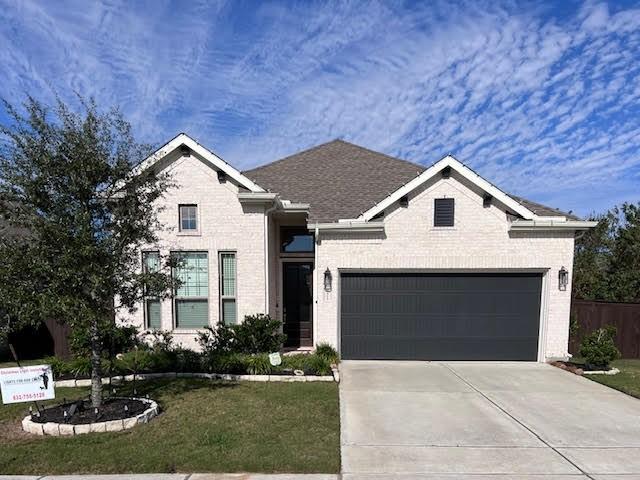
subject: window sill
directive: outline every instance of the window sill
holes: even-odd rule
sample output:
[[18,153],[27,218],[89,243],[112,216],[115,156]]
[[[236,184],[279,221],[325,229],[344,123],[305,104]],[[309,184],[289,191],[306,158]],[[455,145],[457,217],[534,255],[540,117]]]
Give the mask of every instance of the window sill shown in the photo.
[[172,331],[172,333],[183,334],[196,334],[204,331],[206,327],[198,328],[190,328],[174,327]]
[[448,231],[457,230],[457,227],[455,226],[442,226],[440,227],[431,227],[430,231]]
[[180,231],[175,234],[178,236],[201,236],[201,232],[199,231]]

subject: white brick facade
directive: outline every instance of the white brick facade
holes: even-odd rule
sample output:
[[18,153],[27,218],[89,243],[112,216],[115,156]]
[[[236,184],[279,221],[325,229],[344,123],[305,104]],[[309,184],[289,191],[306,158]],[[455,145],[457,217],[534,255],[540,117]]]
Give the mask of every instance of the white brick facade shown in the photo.
[[[263,206],[244,206],[237,200],[238,188],[230,179],[223,183],[219,181],[215,171],[204,163],[193,153],[190,157],[180,157],[169,169],[175,186],[170,188],[159,205],[162,210],[158,220],[169,229],[159,233],[161,254],[167,254],[171,251],[187,250],[208,252],[209,273],[209,325],[217,324],[220,316],[219,303],[219,276],[218,253],[222,251],[235,251],[237,256],[237,315],[240,320],[246,315],[265,312],[265,218]],[[162,302],[161,313],[162,330],[173,330],[175,340],[187,347],[196,348],[195,330],[174,329],[173,302],[169,299]],[[178,231],[178,204],[197,204],[199,232],[195,234],[183,234]],[[133,316],[124,316],[120,319],[144,328],[144,312],[140,307]]]
[[[339,346],[339,271],[348,269],[437,270],[479,271],[512,270],[535,270],[543,272],[542,333],[541,342],[542,348],[540,359],[565,356],[567,352],[571,285],[564,292],[558,289],[557,271],[563,266],[572,271],[574,238],[573,232],[508,232],[509,224],[503,206],[483,207],[483,194],[454,173],[449,179],[436,178],[410,197],[408,208],[390,207],[384,219],[385,234],[323,233],[317,249],[316,273],[321,282],[324,270],[330,268],[334,279],[334,288],[330,293],[318,288],[316,342],[327,342]],[[433,228],[433,199],[444,197],[455,198],[455,227]]]
[[[573,263],[574,231],[509,231],[508,208],[496,201],[488,207],[483,206],[484,192],[454,171],[449,179],[437,175],[409,195],[409,207],[400,207],[397,203],[387,208],[384,217],[384,233],[321,232],[315,253],[314,298],[314,343],[327,342],[339,348],[339,322],[340,272],[346,270],[443,271],[535,271],[543,274],[539,361],[565,356],[567,352],[570,306],[571,280],[565,292],[558,289],[558,270],[564,266],[571,274]],[[243,205],[238,198],[239,188],[233,180],[220,181],[215,170],[196,154],[180,156],[168,166],[176,186],[169,190],[159,205],[162,209],[158,219],[169,229],[159,233],[161,254],[183,250],[208,252],[209,280],[209,324],[213,326],[219,322],[219,251],[232,251],[237,253],[237,315],[240,320],[246,315],[268,312],[280,319],[282,304],[282,261],[279,256],[278,232],[280,225],[305,224],[304,216],[288,217],[280,211],[278,218],[265,219],[269,204]],[[195,330],[174,329],[173,301],[164,300],[161,307],[162,329],[173,330],[174,338],[186,347],[195,348]],[[433,228],[433,212],[434,198],[455,198],[455,227]],[[178,230],[178,208],[179,204],[197,204],[199,233],[182,235]],[[133,316],[122,316],[120,320],[144,327],[144,313],[141,307]],[[323,272],[328,268],[333,274],[333,290],[326,293],[322,287]]]

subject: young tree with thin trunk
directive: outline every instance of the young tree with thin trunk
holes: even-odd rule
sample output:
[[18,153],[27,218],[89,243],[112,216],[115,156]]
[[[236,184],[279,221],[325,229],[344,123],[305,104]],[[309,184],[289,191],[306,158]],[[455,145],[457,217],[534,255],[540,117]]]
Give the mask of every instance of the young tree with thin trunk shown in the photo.
[[92,373],[91,401],[96,408],[102,403],[101,365],[103,356],[101,334],[112,326],[117,311],[121,309],[133,310],[144,295],[167,296],[173,287],[168,262],[159,270],[150,272],[141,269],[140,248],[157,243],[156,233],[162,228],[157,217],[156,201],[169,186],[169,179],[163,174],[150,170],[138,172],[134,166],[149,155],[150,148],[134,141],[130,126],[118,111],[100,112],[93,100],[80,100],[81,108],[79,114],[59,100],[51,110],[30,96],[21,111],[5,102],[9,123],[0,126],[0,298],[0,335],[6,336],[10,331],[51,318],[68,323],[73,331],[84,331],[90,336]]

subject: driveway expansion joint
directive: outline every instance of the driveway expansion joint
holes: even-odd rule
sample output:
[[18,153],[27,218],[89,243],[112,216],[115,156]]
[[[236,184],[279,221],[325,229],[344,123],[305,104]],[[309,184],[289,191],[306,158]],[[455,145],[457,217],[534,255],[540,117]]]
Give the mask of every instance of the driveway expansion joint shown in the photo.
[[536,432],[530,427],[521,421],[505,409],[452,368],[451,366],[445,363],[440,363],[459,379],[467,385],[510,418],[528,431],[540,441],[570,464],[588,478],[592,480],[595,480],[593,476],[586,472],[578,465],[558,450],[558,448],[550,444],[545,440]]

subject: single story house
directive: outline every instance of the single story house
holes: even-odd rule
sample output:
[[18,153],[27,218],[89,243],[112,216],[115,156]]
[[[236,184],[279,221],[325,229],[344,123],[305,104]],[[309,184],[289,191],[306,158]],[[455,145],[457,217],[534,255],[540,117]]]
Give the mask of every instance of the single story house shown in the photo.
[[164,196],[159,220],[169,228],[160,232],[160,244],[142,252],[143,264],[153,269],[159,255],[178,254],[183,260],[175,273],[184,282],[170,300],[147,299],[134,316],[120,318],[148,329],[172,330],[176,341],[194,348],[196,334],[203,326],[239,322],[247,315],[266,312],[282,321],[288,349],[310,349],[324,341],[335,346],[344,359],[497,360],[543,361],[567,356],[574,240],[576,233],[596,225],[571,215],[503,192],[450,155],[427,167],[384,155],[339,139],[242,173],[185,134],[180,134],[143,162],[140,168],[169,169],[175,184]]

